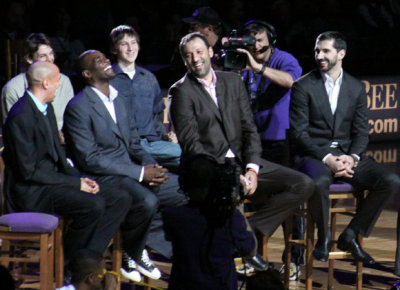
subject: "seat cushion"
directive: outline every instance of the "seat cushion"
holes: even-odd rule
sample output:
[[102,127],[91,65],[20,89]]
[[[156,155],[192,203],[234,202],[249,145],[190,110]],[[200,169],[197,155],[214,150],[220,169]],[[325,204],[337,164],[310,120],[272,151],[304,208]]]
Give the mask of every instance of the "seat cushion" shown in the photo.
[[53,232],[57,228],[58,224],[58,218],[55,216],[49,214],[32,212],[19,212],[7,214],[0,216],[0,226],[7,226],[11,232],[31,232],[46,233]]
[[354,189],[352,185],[348,183],[344,182],[336,182],[330,185],[330,192],[336,192],[349,191],[353,191]]

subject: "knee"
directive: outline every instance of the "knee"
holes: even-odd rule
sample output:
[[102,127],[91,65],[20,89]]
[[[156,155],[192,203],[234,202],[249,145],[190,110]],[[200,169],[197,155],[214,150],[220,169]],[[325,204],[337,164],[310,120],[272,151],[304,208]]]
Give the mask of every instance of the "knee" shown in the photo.
[[388,189],[387,192],[389,194],[399,194],[400,192],[400,176],[394,173],[389,173],[391,174],[386,174],[386,175],[382,177],[381,184],[387,188]]
[[105,210],[106,208],[106,203],[104,199],[99,196],[96,196],[96,198],[94,198],[92,203],[90,206],[90,214],[94,216],[101,216]]
[[301,182],[302,186],[302,191],[304,194],[306,199],[307,199],[313,194],[314,190],[314,182],[311,178],[306,175],[303,175]]
[[332,182],[332,180],[326,175],[322,175],[315,178],[313,179],[314,183],[314,188],[315,192],[320,192],[329,191],[329,187]]
[[122,190],[121,189],[118,193],[118,194],[113,195],[115,196],[115,204],[118,206],[125,207],[123,206],[128,206],[132,204],[133,200],[131,196],[128,191]]
[[145,198],[142,200],[141,205],[143,214],[153,215],[157,210],[159,203],[159,201],[157,197],[153,194],[147,194]]

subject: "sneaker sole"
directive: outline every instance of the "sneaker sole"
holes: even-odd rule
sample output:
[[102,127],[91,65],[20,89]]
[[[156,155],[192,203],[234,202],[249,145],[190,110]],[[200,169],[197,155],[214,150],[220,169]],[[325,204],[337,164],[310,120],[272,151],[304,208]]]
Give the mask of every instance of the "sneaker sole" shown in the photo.
[[123,268],[120,268],[121,275],[125,278],[132,281],[136,282],[140,282],[141,280],[141,276],[139,272],[135,270],[134,270],[130,272],[125,271]]
[[[136,265],[136,269],[142,274],[152,279],[157,280],[161,277],[161,273],[156,267],[153,271],[153,272],[150,272],[144,268],[139,265]],[[152,273],[154,272],[155,270],[155,273]]]

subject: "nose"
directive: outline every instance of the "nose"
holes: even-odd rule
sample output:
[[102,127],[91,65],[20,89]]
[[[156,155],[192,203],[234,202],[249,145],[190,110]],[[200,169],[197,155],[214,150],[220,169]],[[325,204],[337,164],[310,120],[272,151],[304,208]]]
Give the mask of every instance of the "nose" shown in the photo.
[[195,55],[193,55],[192,58],[192,62],[196,63],[197,62],[199,58]]
[[46,55],[45,57],[45,61],[51,63],[55,62],[54,61],[54,57],[51,55]]
[[322,59],[323,58],[323,54],[320,50],[319,52],[315,52],[315,57],[318,59]]

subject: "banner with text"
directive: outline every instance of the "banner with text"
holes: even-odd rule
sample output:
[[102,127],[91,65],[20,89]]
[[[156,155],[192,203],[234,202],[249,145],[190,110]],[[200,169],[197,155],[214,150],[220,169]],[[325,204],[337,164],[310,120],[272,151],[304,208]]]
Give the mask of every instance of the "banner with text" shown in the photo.
[[400,101],[400,76],[370,76],[359,78],[365,86],[368,100],[368,116],[370,141],[399,140],[400,136],[399,127],[400,109],[399,105]]

